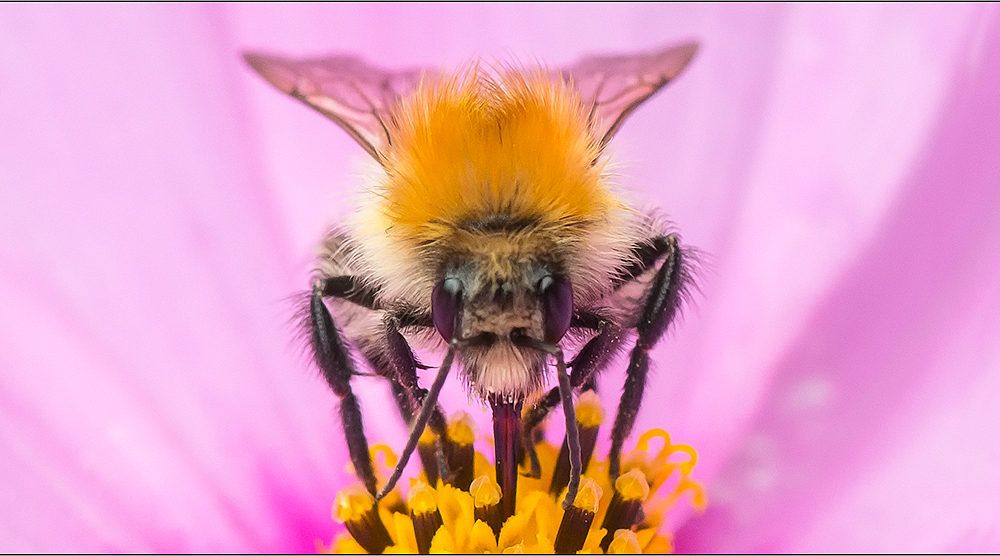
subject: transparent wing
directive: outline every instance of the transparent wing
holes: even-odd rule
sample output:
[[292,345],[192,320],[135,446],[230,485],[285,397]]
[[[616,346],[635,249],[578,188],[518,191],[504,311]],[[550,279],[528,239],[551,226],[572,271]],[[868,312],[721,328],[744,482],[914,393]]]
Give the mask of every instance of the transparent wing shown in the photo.
[[309,59],[292,59],[264,53],[245,53],[244,60],[265,79],[280,90],[294,97],[328,117],[350,134],[367,152],[382,163],[384,150],[392,143],[387,124],[392,109],[399,98],[412,92],[418,85],[425,70],[388,71],[371,66],[359,58],[347,56],[338,56]]
[[[369,65],[358,57],[338,56],[307,59],[292,59],[264,53],[248,53],[243,56],[250,66],[274,86],[320,112],[342,127],[370,154],[382,163],[384,150],[392,143],[387,124],[393,108],[400,97],[407,95],[418,86],[426,70],[389,71]],[[651,53],[631,55],[589,57],[570,67],[557,72],[553,77],[565,79],[581,92],[582,101],[590,108],[590,119],[602,148],[612,138],[628,115],[644,101],[677,76],[689,63],[697,51],[697,43],[685,43]]]
[[561,70],[557,73],[580,92],[583,103],[591,109],[590,117],[596,136],[601,137],[600,147],[604,147],[618,130],[626,118],[643,102],[676,77],[690,62],[698,50],[698,43],[690,42],[643,54],[611,56],[595,56],[585,58],[573,66]]

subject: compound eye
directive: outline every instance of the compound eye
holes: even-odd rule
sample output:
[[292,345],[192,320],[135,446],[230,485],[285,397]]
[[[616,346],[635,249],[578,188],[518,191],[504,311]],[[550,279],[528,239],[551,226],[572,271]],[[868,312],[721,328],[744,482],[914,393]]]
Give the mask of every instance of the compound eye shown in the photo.
[[450,342],[455,332],[461,303],[462,285],[457,278],[445,278],[433,290],[431,303],[432,317],[435,327],[445,341]]
[[573,310],[573,293],[570,281],[563,275],[549,275],[542,278],[539,283],[539,287],[544,313],[544,319],[545,341],[549,343],[557,343],[564,335],[570,326]]

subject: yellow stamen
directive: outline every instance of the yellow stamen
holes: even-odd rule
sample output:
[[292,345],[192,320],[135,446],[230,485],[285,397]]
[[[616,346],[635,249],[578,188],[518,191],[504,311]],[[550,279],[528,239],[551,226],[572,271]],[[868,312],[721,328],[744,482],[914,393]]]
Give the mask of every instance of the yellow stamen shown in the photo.
[[602,493],[600,488],[593,479],[585,478],[581,483],[577,497],[571,507],[565,511],[554,544],[554,551],[561,554],[572,554],[583,548],[597,511]]
[[438,437],[431,431],[429,427],[425,427],[424,430],[419,439],[419,445],[431,445],[435,443]]
[[481,475],[471,484],[470,491],[474,500],[475,508],[484,507],[498,504],[501,498],[502,494],[499,486],[493,478],[486,475]]
[[449,439],[456,444],[460,446],[465,446],[472,445],[475,441],[477,433],[476,425],[471,416],[462,411],[458,411],[448,420],[447,433]]
[[630,529],[637,524],[642,517],[642,504],[649,495],[649,486],[643,473],[638,469],[633,469],[615,480],[615,492],[604,518],[601,527],[608,531],[601,543],[602,548],[607,551],[612,540],[612,532],[621,529]]
[[475,423],[467,413],[458,411],[449,420],[447,431],[449,442],[446,452],[450,476],[446,482],[462,490],[468,490],[473,479],[475,454],[474,444],[477,434]]
[[614,537],[609,546],[607,552],[609,554],[641,554],[642,552],[636,533],[630,530],[624,529],[620,529],[615,532]]
[[335,499],[334,510],[334,518],[340,523],[345,523],[349,521],[355,521],[371,510],[375,503],[374,498],[360,486],[353,485],[339,491]]
[[[540,478],[519,477],[515,513],[505,520],[501,510],[504,495],[493,476],[494,467],[472,447],[476,436],[467,416],[456,416],[449,420],[448,440],[443,443],[425,431],[425,444],[431,448],[437,470],[438,446],[442,444],[453,481],[455,447],[468,440],[477,477],[466,490],[439,483],[436,489],[418,480],[410,483],[408,502],[404,502],[397,489],[378,505],[362,487],[351,487],[338,494],[334,515],[349,531],[338,536],[332,550],[343,553],[372,552],[405,553],[602,553],[663,553],[672,550],[670,537],[659,531],[672,507],[684,500],[701,509],[705,505],[704,489],[690,477],[698,454],[688,446],[671,443],[668,433],[657,429],[641,435],[637,448],[623,454],[623,473],[614,483],[608,475],[609,463],[596,457],[584,475],[574,506],[564,512],[561,507],[562,494],[548,494],[546,487],[551,486],[560,454],[558,448],[541,439],[536,446],[541,472]],[[584,394],[577,406],[582,430],[598,430],[582,426],[598,422],[603,413],[594,395]],[[394,463],[397,457],[382,446],[372,450],[375,463]],[[657,448],[656,440],[662,441],[662,448]]]
[[435,511],[438,509],[437,503],[434,496],[434,490],[425,483],[419,482],[411,487],[408,503],[412,513],[417,514],[423,514]]
[[370,454],[373,461],[378,461],[378,454],[382,454],[384,463],[385,466],[391,469],[395,466],[398,458],[397,457],[390,447],[384,444],[378,444],[370,448]]
[[443,519],[439,511],[434,490],[425,483],[419,482],[411,487],[409,503],[415,538],[419,554],[428,554],[434,536],[443,524]]
[[589,512],[596,513],[598,509],[600,500],[603,495],[603,491],[592,478],[584,478],[581,482],[577,497],[574,502],[574,506]]
[[626,501],[637,501],[641,502],[646,500],[650,492],[650,488],[643,473],[637,469],[633,469],[619,477],[615,482],[615,487],[616,493],[621,495],[622,499]]
[[438,458],[438,436],[432,432],[429,427],[425,428],[419,439],[417,450],[423,468],[427,483],[431,485],[437,485],[440,473],[439,471],[440,465]]
[[373,496],[360,486],[351,486],[340,491],[336,497],[333,512],[335,519],[344,524],[353,537],[362,548],[371,553],[380,553],[393,542],[380,516]]
[[470,490],[474,503],[474,515],[476,519],[482,521],[490,527],[496,537],[499,536],[503,520],[502,510],[499,504],[502,497],[502,493],[500,487],[495,480],[487,475],[480,475],[471,485]]
[[596,427],[602,424],[605,417],[604,410],[596,393],[591,390],[587,390],[579,396],[576,406],[576,419],[580,426],[585,428]]
[[[604,411],[596,392],[589,390],[582,393],[578,398],[575,408],[578,427],[582,468],[582,473],[586,472],[590,464],[596,444],[599,428],[604,418]],[[559,495],[568,486],[570,477],[569,450],[568,442],[564,439],[552,478],[549,490],[552,495]]]

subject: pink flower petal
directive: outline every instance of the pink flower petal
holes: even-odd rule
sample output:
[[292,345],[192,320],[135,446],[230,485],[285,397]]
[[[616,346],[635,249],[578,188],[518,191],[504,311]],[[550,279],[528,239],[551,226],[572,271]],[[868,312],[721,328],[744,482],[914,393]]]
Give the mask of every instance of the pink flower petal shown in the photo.
[[[992,431],[1000,414],[995,403],[1000,392],[996,284],[1000,279],[997,205],[1000,200],[1000,140],[1000,73],[1000,19],[993,10],[987,20],[968,19],[969,34],[950,41],[957,47],[948,89],[915,157],[897,181],[898,190],[870,235],[813,310],[775,364],[768,390],[769,399],[741,429],[742,440],[711,483],[712,503],[706,515],[691,521],[678,533],[678,550],[739,551],[992,551],[999,546],[996,493],[1000,482],[989,469],[1000,452],[1000,442]],[[926,25],[925,48],[943,51],[949,47],[937,34],[942,26]],[[932,66],[926,66],[927,81],[936,78]]]
[[11,6],[4,8],[2,112],[3,252],[3,350],[4,480],[15,503],[4,503],[0,544],[9,550],[192,550],[311,549],[314,536],[331,529],[327,514],[342,467],[331,400],[290,347],[286,296],[297,288],[285,231],[258,170],[250,128],[232,84],[243,69],[223,44],[203,7]]

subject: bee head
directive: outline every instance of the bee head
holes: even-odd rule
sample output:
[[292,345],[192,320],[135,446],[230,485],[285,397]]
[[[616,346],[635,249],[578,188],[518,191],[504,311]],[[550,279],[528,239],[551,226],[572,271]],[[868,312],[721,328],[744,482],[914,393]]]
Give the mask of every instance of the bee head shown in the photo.
[[462,345],[460,356],[467,376],[473,388],[483,395],[524,396],[540,387],[545,365],[545,354],[520,342],[520,338],[530,338],[550,344],[557,344],[568,330],[573,312],[573,290],[569,277],[546,264],[536,261],[506,263],[499,272],[497,266],[473,261],[444,271],[432,292],[431,307],[435,328],[446,342],[458,338]]

